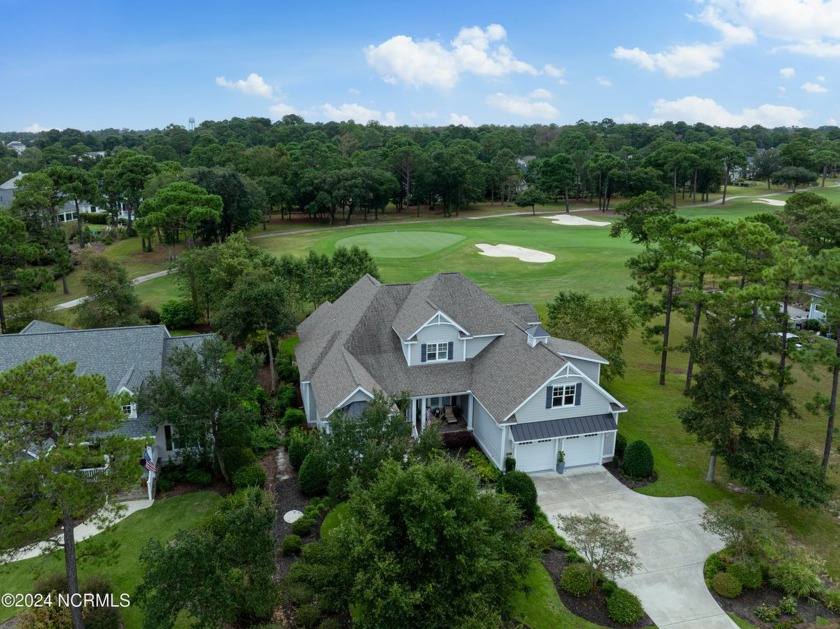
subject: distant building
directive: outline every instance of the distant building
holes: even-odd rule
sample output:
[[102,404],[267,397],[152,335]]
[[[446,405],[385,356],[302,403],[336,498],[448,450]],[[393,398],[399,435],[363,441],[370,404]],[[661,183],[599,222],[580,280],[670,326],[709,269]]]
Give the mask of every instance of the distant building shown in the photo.
[[[18,182],[23,177],[25,173],[19,172],[16,176],[1,184],[0,185],[0,207],[9,207],[14,197]],[[59,222],[65,222],[77,219],[76,209],[74,201],[66,201],[58,210],[58,218]],[[82,201],[79,205],[79,213],[84,214],[94,212],[100,212],[105,210],[93,205],[87,201]],[[125,212],[120,212],[120,218],[125,218]]]
[[12,141],[6,144],[5,143],[6,148],[13,150],[19,155],[23,153],[27,148],[22,142],[18,141]]

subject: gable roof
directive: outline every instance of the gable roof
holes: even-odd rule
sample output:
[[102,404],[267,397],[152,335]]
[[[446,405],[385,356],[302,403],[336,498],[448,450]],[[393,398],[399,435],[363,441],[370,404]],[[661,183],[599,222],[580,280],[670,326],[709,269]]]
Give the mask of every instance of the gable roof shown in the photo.
[[[366,275],[333,304],[324,303],[297,328],[301,342],[295,349],[302,382],[309,381],[318,408],[325,417],[359,387],[371,392],[378,388],[393,394],[408,391],[414,396],[455,394],[471,391],[491,415],[499,421],[507,419],[520,404],[568,363],[556,350],[543,343],[531,348],[527,342],[529,324],[536,311],[518,303],[515,308],[505,307],[460,273],[441,273],[415,284],[381,284]],[[407,340],[438,311],[442,311],[474,335],[485,334],[498,335],[476,357],[463,361],[407,366],[400,339]],[[573,348],[583,353],[583,345],[575,344]]]
[[[116,394],[124,388],[135,393],[143,380],[151,373],[159,374],[173,348],[183,346],[197,346],[210,335],[197,335],[182,337],[171,337],[165,325],[79,330],[75,330],[39,321],[33,321],[19,334],[0,335],[0,373],[13,368],[28,360],[44,354],[54,355],[62,363],[75,362],[77,374],[100,374],[104,376],[109,394]],[[153,425],[148,417],[141,417],[135,420],[126,420],[117,432],[135,437],[147,435]]]

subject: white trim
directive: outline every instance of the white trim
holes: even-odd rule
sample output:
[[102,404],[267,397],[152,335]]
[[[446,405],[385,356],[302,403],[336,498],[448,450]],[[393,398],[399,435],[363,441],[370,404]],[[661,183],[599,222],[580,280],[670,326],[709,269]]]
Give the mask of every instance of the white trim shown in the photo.
[[601,360],[579,356],[567,353],[559,352],[558,350],[557,354],[564,358],[575,359],[606,365],[610,363],[606,360]]
[[[471,336],[470,333],[442,311],[438,310],[433,316],[422,325],[412,334],[407,337],[410,339],[416,337],[419,332],[430,325],[440,325],[447,324],[456,327],[461,332],[467,336]],[[446,323],[440,321],[441,318],[446,320]],[[438,319],[437,322],[433,320]]]
[[358,386],[338,404],[326,415],[322,419],[322,421],[326,421],[331,415],[336,410],[342,408],[348,401],[352,397],[360,391],[369,396],[372,401],[374,399],[374,395],[369,392],[361,386]]

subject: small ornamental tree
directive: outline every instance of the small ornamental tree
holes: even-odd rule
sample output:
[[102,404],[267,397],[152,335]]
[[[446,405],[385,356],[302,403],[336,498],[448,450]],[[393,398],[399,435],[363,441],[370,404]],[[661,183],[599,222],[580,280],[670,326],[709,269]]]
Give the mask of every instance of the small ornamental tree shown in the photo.
[[592,513],[588,515],[559,515],[555,516],[563,535],[571,546],[586,559],[590,572],[590,578],[593,588],[599,576],[604,575],[612,579],[628,576],[640,565],[638,557],[634,549],[633,541],[629,534],[612,519],[601,515]]
[[735,557],[750,557],[760,562],[773,555],[784,543],[784,536],[775,515],[757,507],[745,507],[739,510],[727,502],[721,501],[707,508],[702,517],[701,528],[720,537],[724,542],[728,551]]

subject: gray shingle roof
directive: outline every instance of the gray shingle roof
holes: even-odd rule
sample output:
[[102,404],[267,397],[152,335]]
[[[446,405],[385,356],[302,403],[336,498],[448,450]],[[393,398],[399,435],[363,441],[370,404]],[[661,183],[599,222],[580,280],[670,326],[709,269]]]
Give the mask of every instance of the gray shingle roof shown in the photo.
[[[166,358],[174,347],[189,345],[194,346],[202,342],[208,336],[171,337],[164,325],[82,330],[73,330],[40,322],[32,322],[25,333],[0,335],[0,372],[6,371],[40,355],[47,354],[55,356],[62,363],[75,362],[77,374],[100,374],[105,377],[107,389],[113,395],[124,387],[134,393],[148,374],[160,372]],[[143,436],[152,431],[154,425],[149,417],[126,420],[117,432],[135,437]]]
[[529,325],[540,323],[540,319],[533,304],[525,303],[517,303],[515,304],[509,304],[504,306],[520,323]]
[[554,438],[580,434],[595,433],[617,430],[616,422],[611,414],[602,414],[562,419],[558,419],[535,422],[528,422],[511,425],[511,433],[513,441],[519,443],[525,441]]
[[[526,330],[534,308],[503,306],[460,273],[443,273],[416,284],[381,285],[371,278],[363,278],[333,304],[324,304],[298,328],[301,343],[295,349],[302,381],[310,381],[318,408],[324,416],[360,386],[371,392],[376,388],[395,394],[405,391],[417,396],[471,392],[498,422],[507,419],[519,405],[566,364],[566,360],[547,345],[528,346]],[[500,334],[477,357],[466,361],[407,366],[398,334],[407,338],[440,309],[472,334]],[[412,314],[411,307],[417,307],[422,314]]]
[[548,347],[559,354],[565,356],[572,357],[576,357],[608,365],[608,361],[585,345],[575,341],[550,337],[548,340]]
[[34,334],[52,332],[62,332],[67,331],[71,328],[56,324],[38,320],[34,320],[21,330],[19,334]]

